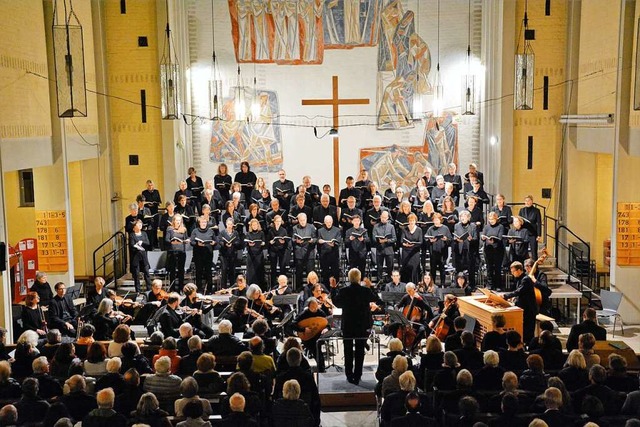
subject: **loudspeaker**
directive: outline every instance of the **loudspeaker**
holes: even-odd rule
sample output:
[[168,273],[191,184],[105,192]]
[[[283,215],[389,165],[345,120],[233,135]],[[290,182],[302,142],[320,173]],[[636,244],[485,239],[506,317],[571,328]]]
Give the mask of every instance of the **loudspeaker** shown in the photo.
[[7,267],[6,252],[6,246],[5,242],[0,242],[0,272],[6,271]]

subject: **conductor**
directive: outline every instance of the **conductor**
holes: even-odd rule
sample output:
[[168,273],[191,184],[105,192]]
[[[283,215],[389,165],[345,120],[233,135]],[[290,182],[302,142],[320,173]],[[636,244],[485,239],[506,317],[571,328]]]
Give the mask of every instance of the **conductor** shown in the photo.
[[[369,330],[372,325],[372,320],[370,308],[370,303],[374,302],[380,305],[384,304],[372,289],[360,285],[361,273],[356,267],[348,271],[349,285],[338,290],[337,281],[331,284],[332,301],[336,307],[343,308],[341,327],[344,339],[345,369],[347,381],[357,385],[361,379],[365,352],[366,339],[369,335]],[[354,343],[355,345],[355,367],[354,364]]]

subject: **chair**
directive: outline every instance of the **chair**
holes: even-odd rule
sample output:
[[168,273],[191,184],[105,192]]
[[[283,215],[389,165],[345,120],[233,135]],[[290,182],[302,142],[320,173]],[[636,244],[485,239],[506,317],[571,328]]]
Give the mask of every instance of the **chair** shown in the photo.
[[613,329],[613,335],[615,338],[615,330],[616,322],[619,318],[621,326],[623,336],[624,334],[624,328],[621,315],[618,312],[618,311],[623,295],[622,293],[609,291],[605,290],[600,290],[600,297],[602,305],[602,310],[596,310],[596,314],[598,318],[614,318]]

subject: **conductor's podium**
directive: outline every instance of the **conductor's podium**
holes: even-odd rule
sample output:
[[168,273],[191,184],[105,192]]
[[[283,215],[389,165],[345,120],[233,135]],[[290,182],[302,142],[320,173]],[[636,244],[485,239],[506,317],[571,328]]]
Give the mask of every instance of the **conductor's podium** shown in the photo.
[[496,314],[500,314],[504,315],[506,322],[505,330],[516,330],[522,337],[523,331],[523,310],[505,300],[500,296],[482,288],[483,295],[476,295],[461,297],[458,298],[458,303],[460,314],[476,319],[476,325],[474,330],[474,334],[478,343],[482,341],[485,333],[493,330],[492,321],[492,315]]

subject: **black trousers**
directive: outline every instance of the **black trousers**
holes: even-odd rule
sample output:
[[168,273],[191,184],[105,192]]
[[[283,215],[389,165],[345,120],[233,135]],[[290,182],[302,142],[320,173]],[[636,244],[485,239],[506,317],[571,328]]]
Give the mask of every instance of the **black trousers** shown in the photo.
[[354,250],[349,250],[349,254],[348,258],[349,264],[349,269],[356,268],[361,272],[363,276],[365,276],[366,262],[367,252],[361,253]]
[[221,284],[222,288],[230,287],[229,283],[233,284],[235,280],[235,274],[236,260],[237,258],[235,252],[229,256],[221,256]]
[[312,257],[307,257],[309,258],[296,259],[295,262],[296,291],[303,289],[303,279],[304,275],[314,270],[315,259]]
[[440,281],[441,287],[446,287],[446,278],[445,263],[448,256],[446,248],[443,252],[431,251],[430,256],[430,272],[433,279],[435,281],[436,272],[439,271],[440,273]]
[[194,249],[194,255],[193,257],[195,265],[196,284],[200,293],[204,289],[203,282],[206,282],[207,286],[207,290],[211,291],[213,283],[212,280],[213,254],[206,249],[200,250]]
[[504,248],[496,249],[486,245],[484,252],[486,261],[488,285],[490,289],[502,288],[501,268],[505,251]]
[[276,250],[269,250],[269,257],[271,269],[271,286],[273,287],[277,282],[277,277],[288,272],[290,266],[291,254],[290,250],[287,248]]
[[476,286],[476,275],[477,255],[477,251],[471,250],[463,250],[461,254],[457,248],[453,248],[454,261],[454,265],[457,273],[461,272],[466,271],[468,272],[469,284],[473,290]]
[[184,267],[186,259],[186,253],[183,251],[168,251],[167,263],[170,277],[171,291],[178,291],[182,290],[184,283],[184,277],[185,269]]
[[381,282],[386,274],[387,279],[390,279],[392,271],[393,271],[394,255],[393,253],[389,254],[385,254],[381,251],[376,251],[376,262],[377,276],[378,282]]
[[256,284],[260,286],[263,291],[266,290],[266,284],[264,280],[264,257],[262,251],[258,254],[253,254],[250,252],[247,253],[247,284]]
[[141,258],[141,260],[132,263],[129,269],[133,278],[133,285],[137,291],[135,292],[140,292],[140,272],[144,278],[144,281],[147,286],[147,290],[151,289],[151,278],[149,275],[149,268],[145,260]]
[[330,277],[334,277],[338,283],[340,280],[340,262],[339,258],[340,256],[339,251],[335,251],[330,251],[326,253],[320,255],[321,278],[322,282],[326,286],[328,286]]
[[[344,341],[345,365],[345,373],[348,378],[352,378],[357,380],[361,379],[364,360],[366,340],[362,339],[355,340],[353,339],[345,338]],[[366,334],[361,338],[366,338]],[[354,345],[355,347],[355,353],[354,350]]]

